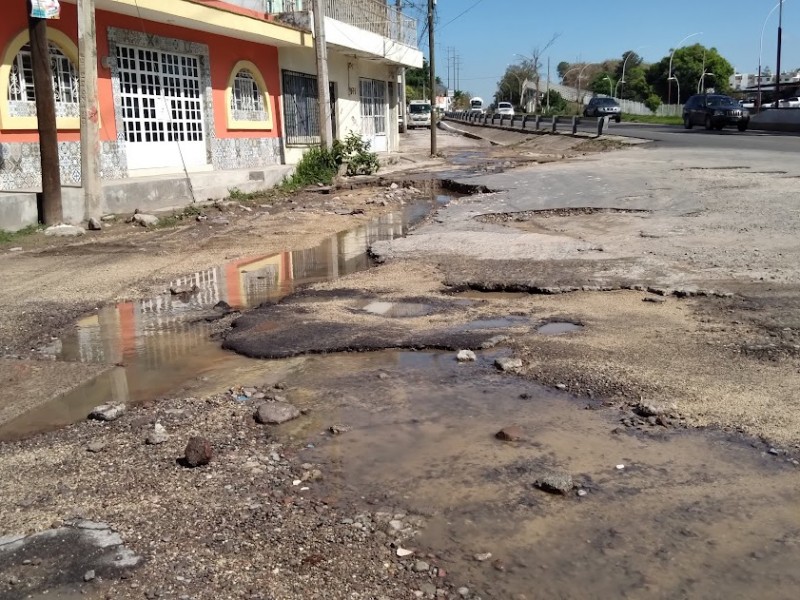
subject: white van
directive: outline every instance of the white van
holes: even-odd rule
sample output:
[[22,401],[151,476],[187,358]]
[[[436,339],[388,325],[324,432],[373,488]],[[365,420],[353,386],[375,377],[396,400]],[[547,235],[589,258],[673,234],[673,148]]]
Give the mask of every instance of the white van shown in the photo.
[[413,100],[408,104],[407,115],[407,128],[420,127],[431,128],[431,104],[429,101],[419,100]]

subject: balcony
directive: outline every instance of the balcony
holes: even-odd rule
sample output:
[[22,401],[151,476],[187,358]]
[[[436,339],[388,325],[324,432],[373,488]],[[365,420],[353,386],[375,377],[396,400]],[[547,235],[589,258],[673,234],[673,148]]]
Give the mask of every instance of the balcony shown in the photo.
[[[325,16],[338,21],[386,38],[400,44],[416,49],[418,44],[417,39],[417,20],[406,16],[395,8],[380,0],[321,0]],[[266,14],[281,15],[280,20],[288,21],[296,25],[305,25],[310,28],[308,17],[303,18],[296,13],[308,13],[312,7],[311,0],[224,0],[228,3]]]

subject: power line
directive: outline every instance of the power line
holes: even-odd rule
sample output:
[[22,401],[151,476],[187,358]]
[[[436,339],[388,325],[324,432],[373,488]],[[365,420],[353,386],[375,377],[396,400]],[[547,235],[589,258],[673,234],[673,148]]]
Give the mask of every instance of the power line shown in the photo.
[[477,0],[476,2],[447,22],[439,27],[440,30],[446,27],[465,15],[475,8],[484,1],[482,0]]

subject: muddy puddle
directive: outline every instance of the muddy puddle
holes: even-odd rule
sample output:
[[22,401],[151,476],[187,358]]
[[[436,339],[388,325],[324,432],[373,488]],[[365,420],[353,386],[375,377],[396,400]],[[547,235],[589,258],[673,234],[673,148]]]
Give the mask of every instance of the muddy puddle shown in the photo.
[[[496,354],[479,354],[477,363],[457,364],[452,353],[382,352],[309,358],[289,381],[291,401],[311,410],[310,416],[277,430],[306,447],[301,458],[322,464],[328,494],[356,513],[369,509],[423,516],[420,536],[402,545],[436,557],[429,561],[484,598],[794,598],[800,581],[800,472],[742,441],[711,432],[669,431],[659,427],[646,434],[615,433],[619,413],[497,372],[491,364]],[[553,473],[568,473],[575,487],[564,495],[549,494],[533,486],[536,480]],[[512,424],[520,425],[523,439],[512,443],[495,440],[495,432]],[[327,430],[334,423],[344,434],[333,436]],[[491,558],[479,562],[474,556],[491,552]]]
[[[41,404],[9,422],[0,424],[0,440],[17,438],[66,425],[84,418],[93,407],[106,402],[139,403],[177,392],[212,393],[224,388],[237,373],[248,373],[254,366],[252,361],[221,349],[219,341],[212,339],[217,320],[225,315],[225,309],[214,308],[225,302],[232,310],[244,310],[268,301],[276,301],[309,284],[326,281],[370,268],[373,264],[367,253],[368,247],[376,241],[393,239],[402,236],[434,210],[448,203],[453,196],[434,190],[429,200],[410,203],[401,211],[385,214],[361,227],[334,235],[315,248],[244,258],[176,279],[165,286],[166,292],[153,297],[122,302],[104,307],[77,322],[73,331],[41,350],[56,360],[117,365],[98,377],[49,402]],[[398,316],[428,310],[424,307],[395,307]]]

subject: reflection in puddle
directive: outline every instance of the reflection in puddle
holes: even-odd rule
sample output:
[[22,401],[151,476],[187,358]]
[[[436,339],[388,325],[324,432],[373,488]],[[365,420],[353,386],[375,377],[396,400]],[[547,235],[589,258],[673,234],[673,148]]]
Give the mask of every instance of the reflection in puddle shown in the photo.
[[[385,352],[368,354],[313,357],[287,384],[311,416],[283,427],[280,433],[312,444],[300,457],[322,464],[327,494],[356,515],[364,509],[425,515],[422,536],[409,545],[430,556],[432,564],[444,566],[454,582],[468,582],[475,593],[494,598],[542,597],[578,598],[791,598],[800,584],[800,534],[797,517],[798,471],[743,444],[709,432],[678,432],[652,426],[649,435],[613,434],[616,411],[583,410],[584,404],[517,378],[494,373],[486,354],[470,365],[458,365],[451,353]],[[586,495],[552,496],[534,488],[534,480],[553,470],[567,471]],[[494,438],[495,431],[516,422],[525,436],[517,443],[503,443]],[[353,429],[335,437],[324,432],[333,422]],[[492,560],[484,564],[472,558],[478,553],[492,553]],[[342,401],[330,403],[331,394]]]
[[13,434],[53,428],[85,417],[91,407],[112,399],[116,402],[142,402],[167,394],[187,382],[218,373],[230,374],[232,369],[246,369],[253,361],[224,351],[210,337],[214,329],[213,319],[223,314],[213,307],[223,301],[235,309],[244,309],[291,294],[303,285],[330,280],[369,268],[372,264],[366,251],[375,241],[388,240],[405,235],[411,226],[451,197],[438,194],[429,201],[410,204],[401,212],[382,215],[364,226],[332,236],[315,248],[240,259],[171,281],[166,287],[172,291],[156,296],[107,306],[78,321],[74,330],[43,350],[59,360],[119,365],[123,367],[86,384],[91,393],[81,389],[54,400],[4,426],[2,430]]
[[432,314],[437,311],[433,306],[424,303],[396,302],[373,301],[363,306],[362,310],[368,313],[393,318],[403,318],[424,316]]
[[584,326],[570,322],[549,322],[537,328],[537,332],[544,335],[560,335],[572,332],[581,331]]

